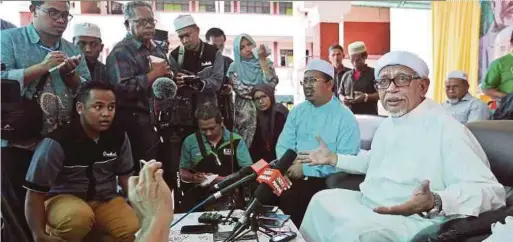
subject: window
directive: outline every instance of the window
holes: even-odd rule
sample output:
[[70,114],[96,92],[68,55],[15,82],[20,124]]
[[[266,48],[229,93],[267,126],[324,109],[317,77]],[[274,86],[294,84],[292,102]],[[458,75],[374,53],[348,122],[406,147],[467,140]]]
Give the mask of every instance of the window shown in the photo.
[[216,12],[216,5],[217,1],[199,1],[199,11],[197,12]]
[[123,4],[122,2],[112,1],[108,1],[108,14],[123,14],[122,10]]
[[270,14],[270,2],[254,1],[239,1],[240,7],[240,13],[253,13],[266,14]]
[[289,67],[293,66],[293,50],[289,49],[281,49],[280,52],[280,66],[285,67]]
[[293,15],[293,3],[291,2],[279,2],[279,14],[282,15]]
[[232,12],[232,1],[224,1],[224,11],[225,13],[229,13]]
[[157,11],[170,12],[189,12],[189,1],[187,0],[173,0],[175,1],[163,0],[165,1],[160,1],[156,2],[156,9]]

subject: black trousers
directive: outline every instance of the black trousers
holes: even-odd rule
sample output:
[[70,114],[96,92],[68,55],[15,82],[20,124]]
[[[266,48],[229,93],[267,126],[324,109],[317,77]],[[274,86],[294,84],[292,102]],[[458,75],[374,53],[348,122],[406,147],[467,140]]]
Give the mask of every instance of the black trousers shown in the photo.
[[26,189],[22,186],[25,180],[25,176],[29,167],[33,152],[28,150],[8,147],[9,148],[1,148],[1,194],[2,204],[1,208],[4,227],[2,230],[2,241],[33,241],[30,230],[27,224],[24,214],[24,208],[26,192]]
[[296,180],[292,180],[292,185],[290,189],[282,193],[280,197],[280,202],[279,206],[282,211],[286,214],[291,216],[291,219],[298,228],[299,228],[301,224],[307,208],[310,201],[313,196],[318,192],[322,190],[326,189],[325,178],[319,178],[309,177],[308,180],[300,179]]
[[134,159],[134,168],[135,174],[139,173],[141,167],[140,160],[142,159],[147,160],[156,159],[159,143],[159,135],[155,130],[150,117],[150,113],[135,112],[125,109],[121,109],[116,114],[116,123],[125,130],[130,141],[133,159]]

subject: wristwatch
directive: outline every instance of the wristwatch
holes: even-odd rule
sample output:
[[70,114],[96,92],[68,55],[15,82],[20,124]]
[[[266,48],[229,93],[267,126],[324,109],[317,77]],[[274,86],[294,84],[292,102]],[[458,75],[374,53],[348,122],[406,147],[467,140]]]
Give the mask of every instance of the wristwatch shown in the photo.
[[367,102],[368,100],[368,94],[366,93],[363,94],[365,95],[364,102]]
[[430,219],[435,217],[443,215],[442,206],[442,201],[440,196],[436,193],[432,193],[434,197],[434,206],[431,210],[427,212],[423,212],[419,214],[422,217]]

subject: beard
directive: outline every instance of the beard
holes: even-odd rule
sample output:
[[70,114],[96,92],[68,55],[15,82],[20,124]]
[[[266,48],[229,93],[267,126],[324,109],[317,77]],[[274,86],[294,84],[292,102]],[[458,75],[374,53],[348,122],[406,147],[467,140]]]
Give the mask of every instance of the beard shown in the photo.
[[461,100],[453,98],[452,98],[448,98],[447,101],[451,104],[456,104]]

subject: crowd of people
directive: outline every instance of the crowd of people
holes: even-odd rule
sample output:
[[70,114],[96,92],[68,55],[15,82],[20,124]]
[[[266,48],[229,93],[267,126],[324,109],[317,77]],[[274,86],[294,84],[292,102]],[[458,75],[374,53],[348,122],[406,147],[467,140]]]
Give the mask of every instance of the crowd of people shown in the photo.
[[[506,202],[506,190],[491,172],[488,160],[477,140],[463,124],[493,117],[488,106],[470,94],[467,73],[457,70],[448,74],[445,84],[448,100],[440,105],[425,97],[430,84],[428,67],[422,59],[409,52],[393,51],[380,58],[374,69],[366,64],[368,56],[366,45],[360,41],[349,44],[347,50],[353,69],[343,66],[344,48],[338,44],[329,48],[329,62],[318,59],[309,60],[301,83],[306,100],[290,110],[276,102],[274,91],[279,81],[267,46],[257,44],[249,34],[240,34],[234,39],[234,59],[222,55],[226,37],[221,29],[213,28],[206,32],[205,41],[200,38],[200,28],[191,15],[179,15],[173,23],[181,45],[170,51],[165,30],[156,38],[156,21],[151,5],[143,1],[128,2],[122,7],[127,33],[112,49],[103,65],[98,58],[103,49],[101,27],[91,23],[79,23],[74,26],[72,42],[61,37],[72,18],[69,1],[31,1],[32,24],[1,31],[1,62],[7,68],[1,72],[2,79],[19,82],[23,98],[36,101],[42,112],[42,130],[31,138],[2,140],[2,189],[11,188],[8,204],[15,216],[5,224],[3,237],[10,241],[132,241],[167,241],[174,212],[186,211],[208,196],[212,185],[222,181],[229,175],[262,159],[270,162],[279,158],[290,148],[300,154],[286,173],[294,185],[280,196],[261,202],[279,206],[300,229],[307,241],[407,241],[423,228],[455,216],[473,216],[503,207]],[[504,98],[510,93],[513,80],[506,57],[493,63],[483,82],[483,87],[492,98]],[[360,132],[355,114],[378,115],[378,100],[391,115],[377,130],[370,153],[360,153]],[[340,171],[367,175],[360,192],[326,189],[326,177]],[[221,210],[244,207],[254,187],[249,185],[199,210]],[[176,95],[168,100],[156,97],[152,85],[163,78],[170,79],[177,85]],[[15,227],[21,227],[23,233],[17,233]]]

